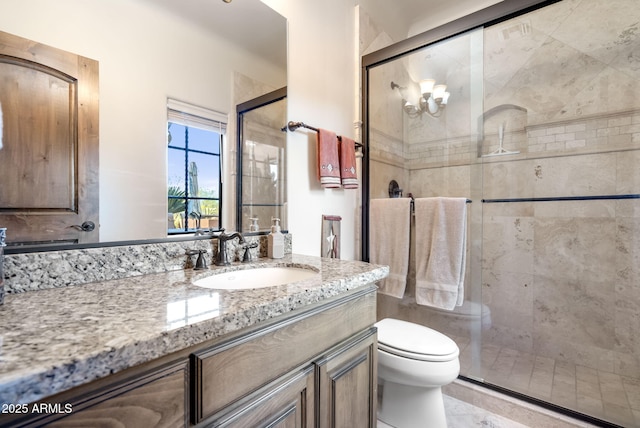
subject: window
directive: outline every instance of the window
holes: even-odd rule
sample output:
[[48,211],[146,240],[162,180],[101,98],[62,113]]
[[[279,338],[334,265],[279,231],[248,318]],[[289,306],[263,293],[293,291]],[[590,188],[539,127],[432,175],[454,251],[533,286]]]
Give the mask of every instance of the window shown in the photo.
[[220,212],[222,203],[221,156],[223,139],[226,131],[226,115],[173,100],[168,100],[167,154],[168,158],[167,190],[168,198],[168,234],[192,233],[199,229],[204,230],[216,230],[220,228]]

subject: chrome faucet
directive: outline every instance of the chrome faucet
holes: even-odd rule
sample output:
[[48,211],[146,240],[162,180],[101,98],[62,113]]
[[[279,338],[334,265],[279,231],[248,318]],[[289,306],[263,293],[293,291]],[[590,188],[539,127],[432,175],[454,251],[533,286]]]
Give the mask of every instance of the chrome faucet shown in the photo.
[[236,238],[239,238],[240,243],[245,243],[244,238],[238,231],[228,235],[225,233],[225,229],[220,229],[220,234],[217,236],[218,240],[218,252],[216,258],[215,265],[220,266],[230,265],[227,254],[226,249],[226,241]]

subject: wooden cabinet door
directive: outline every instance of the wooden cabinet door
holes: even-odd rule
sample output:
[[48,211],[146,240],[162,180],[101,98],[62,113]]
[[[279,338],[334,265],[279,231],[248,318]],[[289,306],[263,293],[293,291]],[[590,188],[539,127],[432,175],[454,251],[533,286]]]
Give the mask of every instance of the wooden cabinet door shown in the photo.
[[320,428],[375,428],[377,424],[376,416],[377,372],[377,352],[376,329],[371,328],[339,347],[334,349],[318,362],[319,401],[318,406]]
[[74,410],[69,416],[47,425],[49,427],[118,427],[127,428],[162,427],[171,428],[188,426],[188,391],[187,387],[188,371],[188,365],[186,361],[171,366],[108,391],[102,393],[88,402],[86,407],[79,409],[80,405],[73,405]]
[[[188,359],[184,359],[140,373],[125,375],[121,380],[111,383],[106,378],[45,399],[41,402],[29,404],[29,413],[22,415],[0,415],[0,427],[25,428],[47,427],[66,428],[72,427],[93,428],[107,427],[130,428],[163,427],[168,428],[189,427]],[[51,411],[51,405],[56,407]]]
[[0,227],[7,227],[7,243],[76,243],[97,242],[99,229],[98,208],[98,113],[99,109],[98,88],[98,62],[0,31],[0,107],[3,126],[0,141]]

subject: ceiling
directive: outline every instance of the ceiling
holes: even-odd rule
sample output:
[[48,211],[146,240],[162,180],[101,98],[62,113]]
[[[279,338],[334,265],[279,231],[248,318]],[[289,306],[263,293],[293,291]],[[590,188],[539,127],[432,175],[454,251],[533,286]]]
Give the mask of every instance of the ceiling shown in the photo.
[[[286,69],[287,54],[286,43],[286,19],[259,0],[237,0],[227,3],[220,0],[145,0],[165,9],[175,16],[180,17],[227,39],[231,39],[240,47]],[[405,35],[413,35],[503,0],[396,0],[392,2],[385,0],[356,0],[356,3],[365,4],[368,9],[379,9],[380,15],[395,21]]]
[[495,4],[504,0],[396,0],[392,2],[385,0],[355,0],[364,7],[367,12],[372,14],[373,18],[383,22],[379,22],[392,37],[396,41],[421,33]]
[[259,0],[237,0],[227,4],[221,0],[144,0],[164,8],[177,17],[180,17],[213,33],[233,42],[238,46],[279,66],[286,70],[286,19]]

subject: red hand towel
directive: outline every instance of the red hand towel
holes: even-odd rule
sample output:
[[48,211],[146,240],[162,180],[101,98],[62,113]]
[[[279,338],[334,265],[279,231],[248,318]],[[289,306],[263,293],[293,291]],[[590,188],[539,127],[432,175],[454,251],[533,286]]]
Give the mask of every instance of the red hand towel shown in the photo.
[[334,132],[322,129],[319,129],[317,135],[318,135],[317,148],[317,162],[318,160],[317,175],[322,187],[329,188],[339,188],[341,184],[340,175],[340,170],[337,135]]
[[340,169],[342,186],[346,189],[358,189],[358,184],[356,169],[355,142],[351,139],[343,136],[340,141]]

